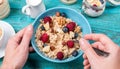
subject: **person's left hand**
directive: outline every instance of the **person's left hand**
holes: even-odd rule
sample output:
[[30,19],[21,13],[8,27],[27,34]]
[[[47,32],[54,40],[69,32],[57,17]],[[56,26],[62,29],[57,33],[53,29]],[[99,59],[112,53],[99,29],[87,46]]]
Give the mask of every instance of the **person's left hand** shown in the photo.
[[22,68],[27,60],[29,52],[29,50],[31,50],[33,49],[29,47],[29,43],[33,33],[33,27],[34,26],[30,25],[29,26],[20,31],[14,36],[10,39],[9,40],[6,48],[5,55],[2,66],[1,65],[1,69],[22,69]]

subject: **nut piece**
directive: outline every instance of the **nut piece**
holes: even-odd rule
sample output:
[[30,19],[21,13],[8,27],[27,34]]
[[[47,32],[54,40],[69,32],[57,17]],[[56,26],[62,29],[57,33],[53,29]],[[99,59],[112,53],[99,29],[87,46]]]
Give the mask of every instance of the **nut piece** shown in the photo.
[[56,19],[58,23],[58,25],[62,25],[61,26],[65,25],[66,21],[66,18],[62,17],[57,17]]
[[60,12],[56,12],[56,16],[59,17],[60,16]]
[[80,27],[78,26],[76,27],[74,32],[80,33]]
[[50,50],[50,46],[45,46],[47,47],[44,47],[42,51],[48,53]]
[[54,46],[50,46],[51,51],[54,51],[55,49],[55,47]]
[[47,24],[44,24],[45,29],[48,30],[50,29],[49,23],[45,23]]

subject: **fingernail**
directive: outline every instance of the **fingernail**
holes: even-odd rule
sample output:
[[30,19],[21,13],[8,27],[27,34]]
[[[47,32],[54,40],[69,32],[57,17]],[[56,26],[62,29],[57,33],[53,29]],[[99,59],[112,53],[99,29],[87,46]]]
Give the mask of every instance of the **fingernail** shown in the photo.
[[32,31],[33,29],[33,27],[31,23],[27,28],[28,31]]
[[85,39],[81,38],[79,41],[80,45],[84,45],[84,43]]

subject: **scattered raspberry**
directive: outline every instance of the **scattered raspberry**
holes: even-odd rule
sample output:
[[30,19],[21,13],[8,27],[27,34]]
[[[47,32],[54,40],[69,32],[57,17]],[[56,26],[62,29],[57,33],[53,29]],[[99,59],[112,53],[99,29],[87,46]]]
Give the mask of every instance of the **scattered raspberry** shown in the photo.
[[44,23],[48,23],[46,22],[51,23],[52,21],[52,20],[49,16],[45,16],[47,17],[44,17],[43,21],[44,19]]
[[68,42],[67,40],[67,45],[69,48],[73,48],[74,44],[74,41],[70,40]]
[[65,57],[64,56],[62,52],[58,52],[57,55],[57,59],[61,60]]
[[72,22],[68,23],[66,27],[70,30],[68,31],[74,31],[76,25],[75,22]]
[[43,36],[40,37],[40,40],[44,43],[48,41],[49,40],[49,36],[45,33],[41,35]]

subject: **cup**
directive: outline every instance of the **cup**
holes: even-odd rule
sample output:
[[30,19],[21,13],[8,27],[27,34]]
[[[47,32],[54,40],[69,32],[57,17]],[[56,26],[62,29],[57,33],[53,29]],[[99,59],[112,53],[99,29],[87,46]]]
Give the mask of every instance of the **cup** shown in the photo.
[[2,19],[6,17],[7,17],[10,12],[10,8],[8,0],[0,0],[0,19]]
[[31,18],[35,18],[41,13],[45,11],[45,6],[43,2],[41,1],[43,0],[26,0],[26,4],[28,5],[25,5],[22,9],[22,13],[23,13],[31,17]]
[[83,0],[83,3],[82,8],[83,12],[89,16],[93,17],[97,17],[101,15],[102,15],[103,11],[104,12],[106,4],[106,0]]
[[4,31],[2,27],[0,25],[0,48],[1,48],[4,38]]
[[12,26],[8,23],[0,20],[0,35],[1,33],[0,40],[0,58],[4,56],[5,54],[6,45],[7,45],[9,38],[11,38],[14,34],[15,36],[15,32]]
[[59,0],[65,4],[73,4],[78,1],[76,0]]

